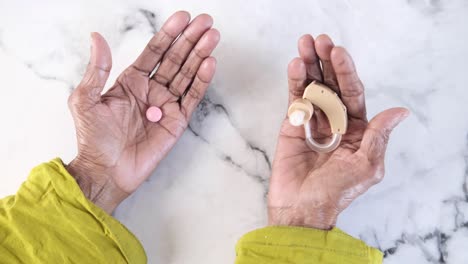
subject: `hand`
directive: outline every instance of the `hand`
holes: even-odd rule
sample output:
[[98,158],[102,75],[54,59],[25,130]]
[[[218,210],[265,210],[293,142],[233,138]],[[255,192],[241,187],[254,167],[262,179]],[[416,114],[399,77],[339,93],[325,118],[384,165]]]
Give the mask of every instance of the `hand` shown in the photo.
[[[136,189],[153,171],[182,135],[194,110],[204,95],[214,75],[216,62],[210,55],[215,48],[220,38],[219,32],[212,28],[213,21],[209,15],[204,14],[197,17],[189,24],[190,16],[187,12],[179,11],[171,16],[156,35],[150,41],[136,61],[117,77],[116,83],[104,94],[100,95],[111,71],[111,51],[103,37],[97,33],[92,33],[92,45],[90,62],[81,82],[69,98],[69,105],[75,122],[78,147],[78,154],[67,168],[77,181],[86,196],[92,201],[111,214],[116,206]],[[157,123],[148,122],[146,112],[149,106],[158,106],[163,112],[162,119]],[[158,66],[153,76],[151,72]]]
[[[315,40],[309,35],[305,35],[299,39],[299,50],[300,58],[293,59],[288,66],[289,104],[302,96],[305,87],[313,80],[321,82],[333,89],[340,96],[348,111],[348,129],[337,149],[329,153],[317,153],[309,149],[305,142],[304,128],[291,126],[286,118],[283,122],[280,132],[273,167],[268,202],[269,225],[288,225],[310,227],[320,229],[330,229],[336,224],[337,216],[356,198],[382,179],[384,175],[384,157],[390,133],[395,126],[408,116],[409,111],[403,108],[393,108],[381,112],[369,122],[367,120],[363,86],[357,74],[351,57],[344,48],[336,47],[328,36],[322,35]],[[313,137],[319,142],[331,135],[329,124],[324,112],[316,111],[311,122]]]

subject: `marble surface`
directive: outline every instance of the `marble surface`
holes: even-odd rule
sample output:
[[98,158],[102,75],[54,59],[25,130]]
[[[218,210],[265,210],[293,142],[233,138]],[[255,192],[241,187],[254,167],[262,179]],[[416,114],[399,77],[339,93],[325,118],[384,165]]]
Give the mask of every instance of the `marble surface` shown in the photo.
[[2,196],[14,193],[34,165],[58,156],[69,162],[76,152],[73,124],[66,105],[67,96],[78,82],[88,60],[90,31],[99,31],[106,37],[112,49],[114,65],[111,80],[136,57],[151,36],[172,12],[183,8],[194,14],[208,12],[215,18],[215,26],[221,31],[222,40],[217,50],[218,70],[213,85],[181,140],[148,181],[117,209],[116,216],[136,234],[145,247],[150,263],[233,263],[235,242],[245,232],[266,224],[265,197],[279,125],[285,113],[287,92],[285,66],[296,54],[296,40],[304,33],[329,33],[339,45],[347,47],[355,58],[358,70],[366,86],[369,117],[390,106],[406,106],[414,113],[392,135],[386,159],[386,178],[355,202],[340,217],[338,226],[385,252],[385,263],[468,263],[468,227],[468,111],[465,106],[468,101],[468,2],[464,0],[443,1],[439,0],[285,1],[158,1],[154,0],[120,1],[0,1],[0,121],[0,162],[2,169],[0,192]]

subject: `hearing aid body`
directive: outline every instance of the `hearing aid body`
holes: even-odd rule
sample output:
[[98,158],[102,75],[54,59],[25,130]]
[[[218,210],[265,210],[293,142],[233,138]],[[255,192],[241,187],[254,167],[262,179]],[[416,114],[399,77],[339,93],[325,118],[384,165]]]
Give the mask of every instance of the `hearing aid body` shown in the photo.
[[[347,129],[347,111],[345,106],[337,94],[332,90],[326,86],[315,81],[306,87],[302,98],[294,101],[290,106],[288,110],[288,117],[291,125],[296,126],[304,125],[304,127],[307,145],[313,150],[319,152],[330,152],[337,148],[341,140],[343,134],[345,134]],[[316,142],[313,138],[310,125],[310,119],[312,118],[314,111],[314,107],[321,109],[327,117],[330,124],[330,128],[332,133],[332,139],[325,143]]]

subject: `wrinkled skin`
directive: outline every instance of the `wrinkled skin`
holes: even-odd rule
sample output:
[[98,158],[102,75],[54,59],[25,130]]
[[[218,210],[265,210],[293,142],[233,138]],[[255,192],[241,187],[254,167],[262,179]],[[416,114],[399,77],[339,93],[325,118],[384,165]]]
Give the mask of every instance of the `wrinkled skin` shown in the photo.
[[[296,99],[301,98],[305,87],[314,80],[324,83],[339,94],[348,111],[348,129],[337,149],[329,153],[317,153],[309,149],[304,141],[305,137],[303,127],[292,127],[286,117],[281,126],[270,185],[268,203],[269,225],[288,225],[309,227],[328,230],[336,224],[338,215],[356,198],[382,179],[384,175],[384,158],[390,131],[410,113],[405,108],[393,108],[381,112],[369,122],[367,120],[363,86],[357,74],[351,57],[344,48],[336,47],[328,36],[322,35],[315,40],[308,34],[300,38],[298,46],[300,57],[293,59],[288,66],[289,104]],[[317,111],[311,121],[312,130],[315,140],[324,140],[331,135],[329,124],[323,112]]]
[[[200,15],[191,22],[188,12],[180,11],[171,16],[156,35],[150,41],[140,56],[117,79],[115,83],[105,94],[101,94],[110,72],[112,63],[110,49],[103,37],[96,32],[91,35],[92,43],[90,63],[81,82],[69,98],[69,105],[75,123],[78,146],[78,155],[66,168],[74,176],[86,196],[110,214],[118,204],[139,187],[171,149],[187,127],[190,117],[203,96],[215,72],[216,60],[210,56],[220,39],[219,31],[212,28],[212,18],[207,15]],[[146,118],[146,111],[150,105],[162,108],[163,118],[157,123],[149,122]],[[150,74],[158,66],[155,74]]]

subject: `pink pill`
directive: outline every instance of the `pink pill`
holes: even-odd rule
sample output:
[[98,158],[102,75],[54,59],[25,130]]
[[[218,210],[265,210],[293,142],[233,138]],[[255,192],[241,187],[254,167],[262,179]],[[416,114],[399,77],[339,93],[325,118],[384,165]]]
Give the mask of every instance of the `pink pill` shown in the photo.
[[147,109],[146,114],[147,119],[152,122],[157,122],[161,119],[162,115],[162,112],[160,108],[155,106],[152,106]]

